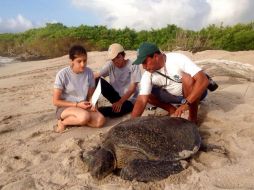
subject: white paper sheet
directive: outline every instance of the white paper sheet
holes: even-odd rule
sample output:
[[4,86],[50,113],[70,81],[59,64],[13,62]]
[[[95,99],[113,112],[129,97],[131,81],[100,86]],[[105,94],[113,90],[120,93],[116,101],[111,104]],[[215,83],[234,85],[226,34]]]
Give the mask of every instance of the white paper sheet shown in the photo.
[[91,101],[92,106],[95,106],[98,100],[101,93],[101,81],[99,78],[99,81],[95,90],[92,96]]

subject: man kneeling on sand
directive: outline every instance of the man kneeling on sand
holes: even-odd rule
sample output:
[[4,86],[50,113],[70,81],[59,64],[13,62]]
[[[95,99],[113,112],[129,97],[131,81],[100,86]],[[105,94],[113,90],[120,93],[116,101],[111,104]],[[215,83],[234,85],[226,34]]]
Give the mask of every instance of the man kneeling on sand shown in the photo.
[[58,120],[58,125],[54,128],[55,132],[63,132],[67,126],[72,125],[76,125],[94,127],[102,127],[105,122],[104,116],[99,112],[96,109],[89,101],[95,89],[95,82],[92,70],[86,66],[87,62],[87,52],[82,46],[76,45],[71,48],[69,52],[70,66],[64,68],[57,73],[54,85],[53,99],[53,103],[57,108],[56,112],[56,116]]
[[[189,115],[188,119],[196,123],[197,119],[198,103],[207,95],[207,88],[209,81],[207,77],[203,71],[187,57],[185,55],[178,53],[169,53],[163,54],[155,44],[145,42],[139,47],[137,59],[132,63],[137,65],[141,64],[146,71],[143,73],[140,85],[140,91],[132,112],[132,117],[141,116],[145,108],[147,103],[160,107],[168,111],[170,115],[180,117],[184,111],[189,110]],[[181,104],[177,107],[173,106],[172,104]]]

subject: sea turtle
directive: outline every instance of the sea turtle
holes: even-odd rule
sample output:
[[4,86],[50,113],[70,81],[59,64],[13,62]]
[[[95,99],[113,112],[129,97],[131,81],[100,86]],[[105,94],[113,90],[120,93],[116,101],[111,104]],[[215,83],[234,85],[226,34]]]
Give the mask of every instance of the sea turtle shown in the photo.
[[88,165],[88,170],[95,179],[102,179],[116,169],[121,169],[120,173],[120,177],[124,179],[131,180],[143,181],[143,182],[160,180],[181,171],[185,168],[181,160],[188,158],[194,154],[199,150],[201,143],[201,139],[196,125],[188,120],[181,118],[172,118],[168,116],[148,116],[144,117],[140,117],[122,122],[110,129],[101,145],[93,150],[83,154],[83,161]]

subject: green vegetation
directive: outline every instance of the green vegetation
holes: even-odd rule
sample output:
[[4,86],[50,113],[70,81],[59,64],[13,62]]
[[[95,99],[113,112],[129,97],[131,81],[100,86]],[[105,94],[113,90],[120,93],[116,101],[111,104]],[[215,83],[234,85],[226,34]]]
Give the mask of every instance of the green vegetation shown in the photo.
[[211,25],[198,31],[185,30],[174,25],[169,25],[165,28],[147,31],[143,30],[138,32],[129,28],[119,29],[109,29],[104,26],[90,26],[82,25],[78,27],[67,27],[60,23],[52,24],[48,24],[42,28],[32,29],[22,33],[14,34],[0,34],[0,56],[17,56],[21,59],[38,59],[58,57],[68,53],[68,49],[74,44],[80,44],[85,46],[88,51],[97,50],[99,51],[106,50],[110,44],[117,42],[122,44],[127,50],[135,50],[138,48],[139,44],[145,41],[156,43],[161,49],[166,51],[180,49],[195,52],[208,49],[220,49],[232,51],[247,50],[254,50],[254,23],[253,22],[246,24],[239,24],[232,26],[219,26]]

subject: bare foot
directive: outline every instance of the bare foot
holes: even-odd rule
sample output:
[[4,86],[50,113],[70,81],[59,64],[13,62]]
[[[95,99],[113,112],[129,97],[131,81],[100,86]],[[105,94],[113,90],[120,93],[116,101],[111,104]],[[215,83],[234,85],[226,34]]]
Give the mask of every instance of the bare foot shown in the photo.
[[57,126],[55,128],[54,126],[54,131],[58,133],[62,133],[65,129],[65,126],[63,125],[61,120],[58,120]]

